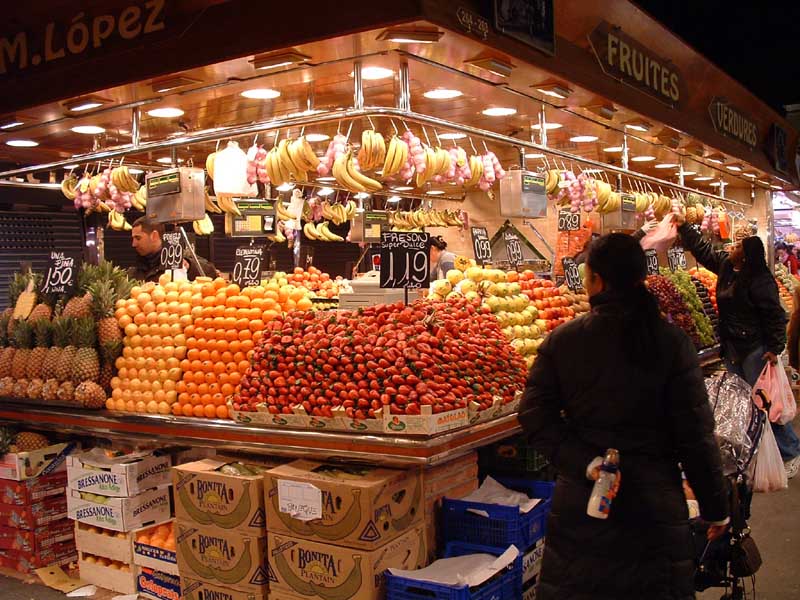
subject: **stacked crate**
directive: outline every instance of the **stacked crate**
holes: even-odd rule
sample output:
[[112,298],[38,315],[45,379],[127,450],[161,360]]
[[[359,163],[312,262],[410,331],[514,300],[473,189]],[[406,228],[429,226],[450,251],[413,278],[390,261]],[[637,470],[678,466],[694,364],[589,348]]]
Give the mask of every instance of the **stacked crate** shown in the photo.
[[299,460],[268,471],[265,476],[270,586],[270,600],[330,600],[334,598],[349,598],[355,600],[383,600],[385,591],[384,572],[388,568],[417,569],[427,565],[426,537],[424,531],[424,499],[421,471],[416,469],[402,470],[354,465],[328,464],[304,460]]
[[134,562],[134,540],[137,529],[166,522],[171,518],[171,456],[157,452],[144,452],[114,457],[97,451],[72,455],[67,458],[67,504],[70,518],[76,521],[75,528],[81,580],[123,594],[136,594],[138,569]]

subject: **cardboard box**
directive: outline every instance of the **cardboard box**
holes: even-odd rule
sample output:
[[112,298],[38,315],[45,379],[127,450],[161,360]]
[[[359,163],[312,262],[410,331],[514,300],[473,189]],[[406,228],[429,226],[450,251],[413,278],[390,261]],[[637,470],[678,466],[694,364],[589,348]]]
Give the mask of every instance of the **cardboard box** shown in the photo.
[[135,529],[167,520],[171,517],[171,506],[170,497],[171,485],[149,491],[129,498],[116,498],[112,497],[104,498],[103,504],[81,496],[81,492],[74,490],[68,490],[67,505],[70,519],[91,525],[120,532],[128,532]]
[[266,523],[264,506],[263,475],[251,476],[228,475],[216,470],[224,466],[226,462],[213,459],[206,459],[173,468],[176,506],[175,504],[175,517],[186,523],[190,522],[202,527],[209,526],[241,531],[255,537],[264,537]]
[[132,546],[133,534],[113,531],[105,529],[101,532],[93,526],[88,527],[79,522],[74,522],[74,533],[77,550],[131,565],[133,556]]
[[139,569],[137,575],[137,589],[140,596],[152,600],[181,600],[181,581],[180,577],[174,574],[168,574],[144,567]]
[[22,529],[33,530],[67,517],[67,500],[65,494],[49,498],[31,505],[24,506],[0,504],[0,527],[10,527]]
[[464,427],[469,426],[469,413],[467,408],[462,408],[440,413],[433,413],[431,406],[426,405],[421,407],[421,415],[394,415],[387,411],[383,411],[384,433],[399,433],[405,435],[424,435],[428,436]]
[[65,470],[65,459],[68,455],[79,447],[77,443],[61,443],[48,446],[38,450],[27,452],[10,453],[0,456],[0,479],[6,479],[20,481],[43,475],[47,475]]
[[0,566],[25,573],[30,573],[39,568],[51,566],[61,566],[77,560],[78,555],[73,541],[63,541],[48,548],[32,552],[17,550],[0,550]]
[[[417,470],[398,470],[368,466],[335,465],[303,460],[299,460],[270,470],[265,474],[267,529],[271,532],[297,536],[318,541],[371,550],[385,544],[422,520],[424,511],[421,472]],[[292,513],[305,513],[304,519],[292,517]],[[307,521],[312,514],[320,516]]]
[[[267,592],[261,593],[248,592],[214,586],[204,582],[187,578],[182,576],[181,578],[182,590],[182,600],[267,600]],[[269,598],[273,598],[270,593]]]
[[86,583],[91,584],[122,594],[128,594],[133,595],[137,593],[137,585],[136,568],[131,566],[129,571],[124,571],[107,566],[104,566],[95,562],[87,562],[85,554],[92,554],[80,551],[79,556],[78,564],[80,575],[80,579]]
[[176,523],[177,558],[179,571],[182,576],[221,587],[262,594],[267,591],[268,575],[266,548],[266,538],[254,536],[237,530],[223,529],[211,526],[199,527],[193,523],[183,523],[179,519]]
[[39,502],[49,497],[64,494],[67,480],[66,473],[63,471],[49,475],[36,477],[20,481],[5,479],[0,479],[0,503],[4,504],[25,505]]
[[[284,594],[323,600],[333,597],[333,588],[338,588],[342,598],[350,600],[381,600],[384,596],[384,579],[381,574],[388,568],[417,569],[427,565],[427,557],[423,527],[416,527],[381,547],[368,551],[315,542],[273,533],[268,533],[268,559],[270,567],[270,596]],[[329,588],[321,594],[316,591],[321,588]]]
[[168,521],[168,522],[134,531],[133,537],[133,561],[136,565],[170,575],[179,575],[177,564],[177,554],[176,550],[172,550],[139,541],[141,534],[151,535],[157,528],[165,525],[174,527],[175,521]]
[[150,452],[131,454],[109,460],[102,452],[89,451],[84,453],[70,455],[67,460],[68,485],[70,489],[113,497],[129,497],[154,488],[170,484],[171,455]]
[[537,578],[541,570],[544,548],[545,539],[541,538],[538,542],[523,555],[523,569],[522,578],[524,586]]
[[24,552],[33,553],[53,546],[59,543],[74,540],[73,522],[66,518],[48,524],[40,528],[32,530],[27,530],[9,527],[0,527],[0,549],[11,550],[19,550]]

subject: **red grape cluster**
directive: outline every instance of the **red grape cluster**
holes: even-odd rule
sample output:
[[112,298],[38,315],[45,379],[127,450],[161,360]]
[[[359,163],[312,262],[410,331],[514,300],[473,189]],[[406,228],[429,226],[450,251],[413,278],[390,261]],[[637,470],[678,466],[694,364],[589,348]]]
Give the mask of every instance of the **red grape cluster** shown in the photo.
[[679,327],[688,334],[698,349],[702,347],[701,341],[693,317],[680,292],[668,279],[660,275],[652,275],[647,277],[646,284],[651,293],[656,297],[660,308],[666,319]]

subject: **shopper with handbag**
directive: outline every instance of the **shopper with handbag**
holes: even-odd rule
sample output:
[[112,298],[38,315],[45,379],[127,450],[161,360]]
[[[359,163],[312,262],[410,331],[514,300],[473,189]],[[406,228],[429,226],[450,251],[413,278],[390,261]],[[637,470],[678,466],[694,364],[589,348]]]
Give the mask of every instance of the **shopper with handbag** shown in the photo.
[[[593,311],[553,331],[540,348],[528,379],[518,418],[533,447],[548,458],[558,472],[537,595],[538,600],[617,600],[628,598],[655,600],[687,600],[694,597],[695,556],[679,462],[697,498],[702,517],[711,523],[708,539],[717,539],[728,527],[728,498],[718,447],[713,434],[714,422],[698,358],[692,342],[681,330],[662,319],[656,299],[645,288],[646,254],[632,236],[612,233],[597,240],[590,248],[586,266],[585,284]],[[602,458],[609,448],[618,451],[621,480],[607,519],[592,518],[586,510]]]

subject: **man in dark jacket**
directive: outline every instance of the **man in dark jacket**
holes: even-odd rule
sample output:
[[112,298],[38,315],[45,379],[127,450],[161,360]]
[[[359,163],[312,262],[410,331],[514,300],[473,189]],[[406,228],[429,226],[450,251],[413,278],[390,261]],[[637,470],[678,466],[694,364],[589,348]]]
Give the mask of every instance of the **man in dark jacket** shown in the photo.
[[[132,245],[138,254],[136,266],[129,269],[129,277],[143,281],[157,282],[160,276],[165,271],[161,263],[162,236],[165,230],[163,224],[157,223],[146,217],[141,217],[134,222],[132,228]],[[187,270],[187,278],[192,281],[197,277],[203,275],[214,278],[219,274],[213,264],[199,256],[195,257],[193,253],[188,253],[184,258],[184,266]]]
[[[593,311],[553,331],[542,345],[529,376],[518,417],[533,446],[553,463],[559,474],[547,527],[547,540],[537,596],[541,600],[687,600],[694,597],[694,552],[681,476],[681,466],[700,504],[702,517],[712,523],[710,537],[722,535],[728,521],[728,504],[719,451],[713,435],[714,423],[696,351],[687,335],[661,318],[656,301],[645,288],[646,262],[644,253],[633,237],[614,233],[593,243],[586,265],[586,285]],[[610,447],[619,450],[621,484],[607,520],[594,519],[586,513],[597,461]]]

